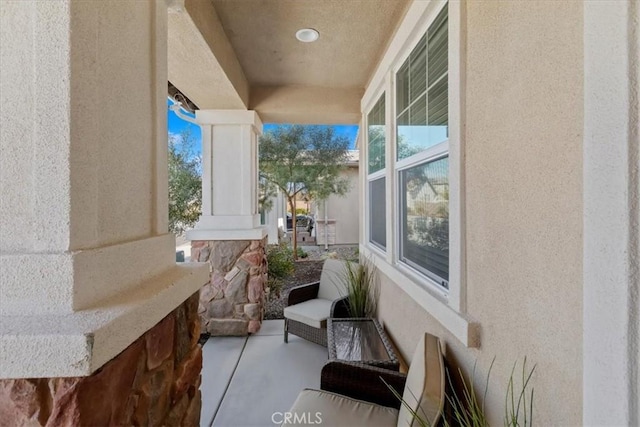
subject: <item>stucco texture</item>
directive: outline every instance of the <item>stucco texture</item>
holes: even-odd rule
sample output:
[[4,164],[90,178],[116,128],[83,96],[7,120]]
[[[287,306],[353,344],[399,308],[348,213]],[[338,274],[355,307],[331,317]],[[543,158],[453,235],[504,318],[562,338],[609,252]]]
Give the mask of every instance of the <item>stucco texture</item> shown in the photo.
[[152,235],[155,218],[154,198],[158,195],[154,174],[155,155],[159,145],[166,146],[166,136],[161,136],[156,115],[157,81],[166,89],[165,65],[156,71],[154,51],[148,47],[167,41],[155,38],[158,23],[155,14],[157,10],[153,2],[85,1],[59,1],[55,2],[2,2],[2,137],[1,176],[2,202],[0,209],[2,251],[45,252],[93,248]]
[[461,88],[466,98],[465,145],[467,314],[481,327],[481,348],[467,349],[433,318],[382,274],[379,315],[406,357],[410,356],[419,337],[425,330],[445,338],[449,358],[469,373],[477,361],[476,381],[482,383],[495,356],[495,365],[491,373],[487,405],[490,423],[501,425],[506,387],[513,363],[527,357],[529,363],[537,365],[534,377],[536,423],[543,425],[582,425],[582,246],[583,12],[581,2],[491,2],[469,1],[467,5],[467,30],[466,87]]
[[[349,189],[346,194],[341,196],[335,195],[330,196],[326,202],[328,221],[335,220],[335,244],[357,244],[359,237],[359,226],[360,218],[358,214],[358,167],[349,167],[343,174],[344,178],[349,179]],[[324,204],[319,201],[319,211],[317,219],[322,221],[325,217]],[[318,241],[324,241],[323,236],[319,236]]]
[[155,152],[163,139],[156,125],[156,67],[151,46],[165,39],[155,40],[156,21],[154,4],[149,2],[135,2],[131,4],[110,1],[98,2],[72,2],[71,75],[70,109],[71,135],[71,229],[72,249],[95,247],[150,236],[153,229],[155,184],[154,173]]

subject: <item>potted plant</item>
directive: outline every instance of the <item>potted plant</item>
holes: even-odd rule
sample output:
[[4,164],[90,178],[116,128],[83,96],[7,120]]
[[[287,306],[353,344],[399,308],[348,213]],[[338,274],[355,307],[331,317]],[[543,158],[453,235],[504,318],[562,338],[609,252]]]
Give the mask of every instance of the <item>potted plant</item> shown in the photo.
[[346,261],[343,278],[347,295],[347,308],[349,313],[349,317],[356,318],[370,318],[375,316],[377,307],[377,302],[379,294],[375,281],[375,267],[369,259],[361,263]]

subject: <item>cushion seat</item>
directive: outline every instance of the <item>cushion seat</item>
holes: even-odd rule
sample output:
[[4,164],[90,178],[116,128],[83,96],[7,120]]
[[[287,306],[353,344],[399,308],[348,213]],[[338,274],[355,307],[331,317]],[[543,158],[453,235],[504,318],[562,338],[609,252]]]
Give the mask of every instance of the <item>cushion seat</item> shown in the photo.
[[[445,399],[445,366],[442,345],[438,337],[425,332],[418,343],[406,376],[395,372],[354,362],[334,361],[324,366],[332,366],[335,378],[326,378],[323,367],[322,390],[305,389],[299,395],[290,411],[289,416],[282,425],[302,425],[319,424],[329,426],[381,426],[414,427],[425,424],[435,426],[442,418]],[[392,392],[387,388],[390,383],[398,394],[402,386],[402,403],[394,408],[385,406]],[[391,381],[384,385],[383,376]],[[371,402],[356,399],[365,398]]]
[[330,317],[331,309],[333,301],[322,299],[313,299],[301,303],[285,307],[284,310],[284,316],[285,318],[300,322],[315,328],[322,328],[326,327],[326,320]]
[[398,410],[337,394],[325,391],[312,389],[304,389],[299,395],[290,411],[290,420],[285,419],[282,426],[310,426],[310,420],[320,425],[340,427],[365,426],[381,427],[386,426],[396,426],[398,418]]

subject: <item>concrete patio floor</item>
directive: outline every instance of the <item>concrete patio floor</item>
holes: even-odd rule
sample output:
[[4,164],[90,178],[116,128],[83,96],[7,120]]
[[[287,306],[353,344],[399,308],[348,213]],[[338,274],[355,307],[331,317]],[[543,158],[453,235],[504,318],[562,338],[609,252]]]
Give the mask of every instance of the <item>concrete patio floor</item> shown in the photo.
[[[304,387],[319,388],[321,368],[327,361],[327,349],[290,334],[288,345],[283,342],[283,320],[266,320],[258,334],[247,337],[212,337],[203,345],[202,398],[201,427],[238,427],[279,425],[281,418],[277,415],[273,417],[274,413],[285,412],[290,408],[298,394]],[[272,417],[276,420],[278,424],[273,424]]]

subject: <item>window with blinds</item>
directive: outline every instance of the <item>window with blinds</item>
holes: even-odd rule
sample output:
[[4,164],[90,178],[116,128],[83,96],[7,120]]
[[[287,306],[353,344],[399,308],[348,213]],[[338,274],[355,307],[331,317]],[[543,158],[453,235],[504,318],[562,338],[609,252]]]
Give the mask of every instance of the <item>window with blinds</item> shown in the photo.
[[448,102],[448,4],[438,14],[396,74],[396,109],[397,161],[395,169],[398,177],[399,229],[399,261],[426,276],[445,289],[449,289],[449,181]]
[[385,151],[386,147],[385,126],[385,94],[383,93],[377,101],[367,116],[368,156],[368,196],[369,204],[368,208],[369,232],[369,241],[382,249],[386,249],[386,205],[385,170],[386,164]]
[[368,173],[371,174],[385,168],[385,97],[383,93],[367,116],[368,138]]
[[429,28],[427,32],[420,40],[396,74],[397,159],[402,160],[447,140],[448,134],[448,8],[444,7]]

